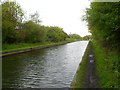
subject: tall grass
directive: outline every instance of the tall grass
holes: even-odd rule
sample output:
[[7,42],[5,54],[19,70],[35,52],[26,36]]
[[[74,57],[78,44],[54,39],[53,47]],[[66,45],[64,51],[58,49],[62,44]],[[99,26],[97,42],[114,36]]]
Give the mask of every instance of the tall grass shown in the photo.
[[99,76],[100,87],[103,88],[120,88],[119,79],[120,74],[118,70],[119,66],[120,67],[118,59],[119,61],[120,59],[120,54],[118,52],[112,51],[107,50],[99,45],[99,44],[94,41],[93,40],[94,50],[96,61],[96,66],[97,72]]

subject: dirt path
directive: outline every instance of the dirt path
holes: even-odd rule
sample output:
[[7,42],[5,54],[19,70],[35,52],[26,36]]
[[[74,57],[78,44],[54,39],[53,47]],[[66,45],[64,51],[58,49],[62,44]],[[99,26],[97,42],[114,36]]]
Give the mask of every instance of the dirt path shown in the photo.
[[84,87],[87,88],[98,88],[99,87],[98,78],[96,74],[96,71],[95,60],[94,56],[92,43],[90,43],[90,48],[88,52],[86,65],[86,69],[85,76]]

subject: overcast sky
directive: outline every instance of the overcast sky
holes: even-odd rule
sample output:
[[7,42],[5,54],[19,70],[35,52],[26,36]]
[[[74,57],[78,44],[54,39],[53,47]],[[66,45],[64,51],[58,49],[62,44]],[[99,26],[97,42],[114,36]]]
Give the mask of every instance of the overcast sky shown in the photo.
[[84,36],[90,34],[89,32],[88,34],[88,29],[86,23],[81,20],[82,17],[85,13],[85,9],[89,7],[90,3],[90,1],[88,0],[16,0],[16,2],[17,2],[21,5],[22,9],[26,12],[27,15],[33,13],[37,11],[39,13],[40,17],[40,18],[42,21],[42,23],[40,24],[47,26],[57,26],[63,28],[64,31],[69,34],[70,33],[75,33],[81,35],[79,36]]

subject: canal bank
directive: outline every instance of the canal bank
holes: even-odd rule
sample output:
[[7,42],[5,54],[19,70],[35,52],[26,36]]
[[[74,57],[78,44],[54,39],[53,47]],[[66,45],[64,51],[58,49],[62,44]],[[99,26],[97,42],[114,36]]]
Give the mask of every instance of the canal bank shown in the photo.
[[93,51],[93,47],[92,42],[89,42],[88,46],[87,47],[83,57],[82,58],[82,62],[81,62],[77,71],[75,75],[72,84],[71,82],[71,87],[74,88],[98,88],[99,87],[98,78],[96,71],[96,68],[95,61],[96,63]]
[[3,56],[5,56],[13,54],[21,53],[30,51],[34,50],[39,49],[47,48],[55,46],[62,45],[73,42],[76,42],[74,41],[68,41],[66,42],[65,40],[64,42],[56,43],[52,43],[42,44],[44,45],[40,44],[42,45],[33,46],[29,46],[29,48],[27,47],[23,47],[20,49],[17,48],[13,50],[10,50],[0,53],[0,57]]

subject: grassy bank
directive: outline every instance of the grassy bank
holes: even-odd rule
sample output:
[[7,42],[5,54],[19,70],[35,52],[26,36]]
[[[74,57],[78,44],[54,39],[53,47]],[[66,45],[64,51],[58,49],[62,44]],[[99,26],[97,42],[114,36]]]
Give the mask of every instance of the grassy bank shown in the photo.
[[7,52],[17,50],[25,49],[29,48],[40,47],[52,45],[57,44],[63,43],[72,42],[76,40],[66,40],[68,41],[55,42],[57,43],[53,42],[49,42],[39,43],[21,43],[7,44],[3,44],[2,47],[2,51],[0,51],[1,52]]
[[74,79],[72,84],[72,88],[84,88],[84,81],[83,83],[84,79],[85,78],[83,78],[85,74],[86,68],[86,62],[87,56],[90,46],[90,41],[87,47],[85,52],[84,53],[84,57],[83,55],[82,60],[77,71]]
[[118,70],[120,66],[119,63],[118,59],[119,61],[120,59],[120,54],[118,52],[105,50],[105,48],[99,46],[99,44],[93,41],[94,49],[95,56],[96,60],[96,66],[97,72],[99,76],[100,88],[120,88],[120,84],[117,82],[119,82],[118,79],[120,75],[120,72]]
[[[120,60],[119,62],[120,58],[120,53],[112,50],[113,51],[107,50],[108,49],[102,47],[97,43],[94,41],[92,41],[94,49],[93,48],[94,52],[96,61],[96,68],[97,74],[99,78],[99,82],[100,88],[120,88],[119,80],[120,76],[120,70],[119,72],[120,64],[119,66]],[[90,43],[89,43],[82,59],[82,63],[81,61],[80,66],[77,72],[74,80],[72,84],[72,88],[85,88],[84,85],[84,79],[86,68],[86,60],[89,49]]]

